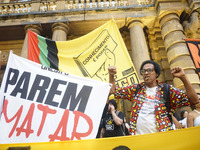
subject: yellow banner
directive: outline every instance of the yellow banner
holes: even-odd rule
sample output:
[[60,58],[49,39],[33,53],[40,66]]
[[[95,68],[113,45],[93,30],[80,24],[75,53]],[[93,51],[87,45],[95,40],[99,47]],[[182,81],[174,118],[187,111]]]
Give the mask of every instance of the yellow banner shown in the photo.
[[[107,138],[88,140],[84,140],[55,142],[37,143],[15,144],[1,144],[0,146],[0,150],[6,150],[10,147],[11,148],[15,148],[19,147],[23,148],[27,150],[29,149],[34,150],[59,150],[63,149],[70,150],[80,150],[78,149],[85,150],[129,150],[127,149],[134,150],[199,150],[200,148],[200,143],[199,139],[200,131],[200,127],[194,127],[190,128],[182,129],[172,131],[162,132],[142,135],[128,136],[123,137]],[[123,149],[119,149],[120,146]]]
[[95,30],[84,36],[70,41],[56,41],[56,45],[58,50],[58,61],[59,59],[58,67],[61,71],[98,80],[108,82],[108,66],[117,66],[117,73],[115,79],[118,85],[121,86],[129,85],[133,83],[138,83],[138,77],[127,50],[118,28],[116,24],[112,19],[106,23]]

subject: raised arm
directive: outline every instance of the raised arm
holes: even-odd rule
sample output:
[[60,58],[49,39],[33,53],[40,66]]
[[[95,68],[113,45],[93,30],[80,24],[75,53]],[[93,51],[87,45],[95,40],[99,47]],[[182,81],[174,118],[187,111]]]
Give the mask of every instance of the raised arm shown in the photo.
[[108,67],[109,77],[109,83],[113,84],[112,85],[110,90],[110,94],[114,94],[115,92],[116,86],[115,82],[114,75],[117,73],[116,68],[115,66],[110,66]]
[[189,81],[182,68],[180,67],[175,67],[171,69],[171,72],[173,76],[179,78],[183,83],[185,87],[188,98],[192,105],[194,105],[198,103],[198,97],[195,90],[194,89]]
[[119,117],[117,116],[116,111],[113,105],[110,104],[112,117],[113,117],[113,121],[114,121],[116,125],[120,126],[123,122],[123,120]]

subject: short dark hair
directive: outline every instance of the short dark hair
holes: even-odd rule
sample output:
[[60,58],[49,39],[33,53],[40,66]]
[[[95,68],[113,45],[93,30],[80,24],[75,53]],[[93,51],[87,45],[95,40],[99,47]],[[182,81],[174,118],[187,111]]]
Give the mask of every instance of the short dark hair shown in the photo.
[[116,110],[117,108],[117,104],[115,100],[114,99],[110,99],[112,100],[109,100],[109,104],[112,104],[115,108]]
[[115,150],[131,150],[126,146],[123,145],[121,146],[122,145],[118,146],[112,149]]
[[141,73],[142,68],[143,70],[144,65],[149,64],[153,64],[154,65],[154,69],[157,75],[158,75],[157,78],[158,78],[161,72],[161,70],[159,64],[156,62],[151,60],[147,60],[145,61],[141,64],[140,71],[140,75]]

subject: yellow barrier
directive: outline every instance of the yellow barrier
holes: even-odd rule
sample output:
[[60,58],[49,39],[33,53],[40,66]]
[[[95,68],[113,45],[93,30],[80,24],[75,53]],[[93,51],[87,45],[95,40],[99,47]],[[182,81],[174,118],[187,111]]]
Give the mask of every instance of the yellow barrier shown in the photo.
[[41,150],[78,150],[76,149],[85,150],[118,150],[113,148],[115,148],[120,146],[124,146],[129,147],[121,150],[128,150],[128,148],[132,150],[199,150],[200,148],[200,139],[199,141],[200,133],[200,127],[194,127],[192,128],[182,129],[178,130],[159,133],[147,134],[143,135],[131,136],[122,137],[106,138],[101,139],[85,140],[67,141],[36,143],[13,144],[1,144],[0,146],[0,150],[6,150],[10,147],[10,150],[15,149],[17,147],[21,147],[22,149]]

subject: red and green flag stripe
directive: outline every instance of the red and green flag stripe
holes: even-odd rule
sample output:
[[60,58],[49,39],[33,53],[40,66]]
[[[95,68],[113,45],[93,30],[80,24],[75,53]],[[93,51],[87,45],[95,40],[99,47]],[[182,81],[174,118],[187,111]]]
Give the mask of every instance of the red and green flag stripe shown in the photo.
[[52,68],[59,70],[58,66],[58,62],[59,64],[57,53],[58,55],[58,50],[56,44],[56,42],[41,36],[29,30],[28,31],[28,59],[38,63],[46,66]]

